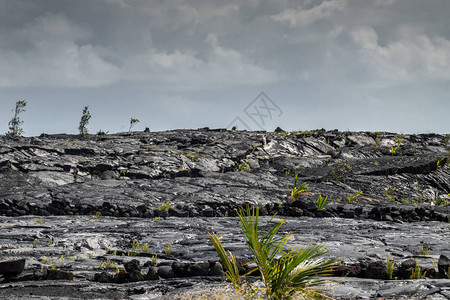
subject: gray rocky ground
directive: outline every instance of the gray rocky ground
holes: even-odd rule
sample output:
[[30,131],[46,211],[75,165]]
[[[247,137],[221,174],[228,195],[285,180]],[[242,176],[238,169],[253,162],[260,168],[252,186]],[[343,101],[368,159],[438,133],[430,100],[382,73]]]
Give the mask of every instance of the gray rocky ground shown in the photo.
[[[247,205],[258,205],[267,222],[273,214],[287,220],[281,231],[296,233],[289,246],[323,243],[330,251],[325,255],[342,261],[326,288],[328,295],[337,299],[450,299],[450,281],[448,274],[450,255],[450,197],[449,136],[432,134],[408,135],[381,133],[325,131],[271,133],[201,129],[160,132],[138,132],[109,135],[93,135],[85,139],[72,135],[45,135],[13,141],[0,135],[0,275],[0,298],[43,298],[47,297],[98,298],[173,299],[188,292],[222,288],[226,285],[218,258],[208,238],[207,232],[224,233],[223,244],[244,262],[250,258],[241,236],[235,209]],[[308,190],[291,201],[290,194],[296,172],[299,184],[306,181]],[[395,280],[388,280],[385,265],[387,254],[396,261]],[[408,277],[416,261],[426,276],[422,279],[412,280]],[[328,196],[325,208],[318,211],[316,202],[319,195]]]

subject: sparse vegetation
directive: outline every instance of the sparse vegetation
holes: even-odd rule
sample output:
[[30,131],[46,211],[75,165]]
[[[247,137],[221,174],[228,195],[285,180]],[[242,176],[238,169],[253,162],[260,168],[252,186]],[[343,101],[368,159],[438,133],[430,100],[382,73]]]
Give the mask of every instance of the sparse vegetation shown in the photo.
[[[281,220],[270,228],[273,218],[269,222],[262,233],[258,232],[259,214],[259,209],[247,207],[247,209],[239,209],[238,214],[242,231],[247,240],[247,245],[252,253],[256,267],[246,274],[259,270],[264,287],[260,288],[250,285],[243,284],[240,277],[235,256],[230,252],[226,253],[220,241],[220,237],[215,234],[209,234],[211,240],[225,268],[227,277],[229,278],[237,292],[242,292],[253,293],[263,292],[266,299],[291,299],[296,293],[300,293],[304,294],[310,292],[309,288],[323,284],[324,282],[323,276],[328,276],[336,264],[334,260],[327,260],[318,257],[327,252],[322,245],[316,245],[285,251],[283,249],[292,235],[288,234],[282,238],[276,238],[275,236],[286,220]],[[325,297],[324,295],[314,292],[315,298]]]
[[165,254],[166,256],[170,256],[171,255],[172,247],[170,243],[169,243],[165,245]]
[[323,195],[319,195],[318,199],[317,200],[317,208],[318,210],[322,210],[324,208],[327,201],[328,196],[327,195],[324,199],[322,196]]
[[112,260],[108,259],[105,261],[103,261],[103,260],[99,262],[99,269],[115,269],[117,268],[117,264],[115,264]]
[[395,140],[397,144],[394,148],[393,146],[390,147],[390,151],[392,155],[395,155],[397,150],[399,149],[401,143],[404,138],[405,137],[397,136],[396,135]]
[[426,271],[427,270],[423,271],[423,270],[418,263],[416,259],[416,261],[415,266],[411,274],[410,279],[423,279],[425,277]]
[[143,245],[142,246],[141,252],[144,253],[148,253],[149,251],[149,247],[148,243],[146,243]]
[[44,264],[49,264],[49,262],[50,262],[48,258],[44,256],[43,258],[42,256],[41,263]]
[[40,225],[44,224],[44,221],[42,217],[38,218],[40,219],[35,219],[33,222],[34,225],[40,224]]
[[395,267],[395,260],[390,258],[389,253],[387,254],[386,265],[386,271],[388,275],[389,279],[393,280],[393,274]]
[[152,266],[157,266],[159,263],[158,259],[157,261],[157,256],[156,254],[152,256],[151,263]]
[[192,162],[196,161],[198,158],[200,153],[200,149],[198,148],[194,151],[196,152],[193,152],[185,154],[185,157],[189,158]]
[[385,194],[388,200],[395,201],[395,196],[393,196],[393,192],[395,191],[395,187],[391,187],[393,188],[386,188],[385,190]]
[[336,162],[329,173],[330,178],[335,181],[344,181],[352,170],[352,168],[350,164],[346,161],[345,160],[341,160],[341,161]]
[[424,244],[421,244],[421,248],[419,254],[420,255],[428,255],[430,254],[430,250],[432,250],[427,246],[424,247]]
[[447,159],[445,158],[447,157],[443,157],[437,161],[436,164],[438,169],[439,169],[445,165]]
[[88,134],[88,131],[87,126],[91,117],[91,115],[88,109],[88,106],[85,106],[83,110],[82,116],[78,127],[80,135],[84,137]]
[[168,212],[171,207],[170,201],[169,203],[168,201],[166,202],[161,203],[158,207],[158,210],[163,211],[164,211]]
[[99,222],[100,220],[101,213],[98,211],[97,211],[94,217],[94,221],[93,219],[94,222]]
[[244,162],[240,164],[236,169],[236,171],[241,172],[243,171],[250,172],[250,168],[248,162]]
[[137,124],[139,122],[141,122],[137,119],[132,118],[131,117],[130,122],[129,132],[128,130],[129,134],[136,123]]
[[27,104],[27,102],[23,100],[21,100],[16,102],[14,112],[14,116],[8,124],[9,126],[9,130],[7,134],[7,136],[13,139],[18,139],[23,136],[24,131],[21,126],[23,122],[19,117],[20,113],[24,112]]
[[32,248],[36,248],[39,240],[38,239],[34,239],[33,243],[29,246]]
[[138,253],[140,246],[139,242],[137,241],[133,241],[132,244],[132,248],[130,252],[127,254],[130,256],[136,256]]
[[306,182],[302,183],[301,185],[297,187],[298,175],[298,173],[295,173],[293,186],[291,190],[291,203],[292,203],[297,195],[300,195],[306,192],[308,190],[306,189],[308,185]]
[[358,198],[363,192],[359,190],[359,191],[356,192],[349,197],[347,198],[349,203],[351,203],[357,201]]

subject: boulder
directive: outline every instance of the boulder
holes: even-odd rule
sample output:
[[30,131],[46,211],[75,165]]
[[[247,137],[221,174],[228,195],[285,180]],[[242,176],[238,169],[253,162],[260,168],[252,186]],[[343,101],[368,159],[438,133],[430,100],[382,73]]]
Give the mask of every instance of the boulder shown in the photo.
[[21,259],[17,259],[5,261],[1,261],[0,264],[0,274],[1,274],[5,277],[16,276],[22,273],[24,269],[26,260],[27,259],[23,258]]

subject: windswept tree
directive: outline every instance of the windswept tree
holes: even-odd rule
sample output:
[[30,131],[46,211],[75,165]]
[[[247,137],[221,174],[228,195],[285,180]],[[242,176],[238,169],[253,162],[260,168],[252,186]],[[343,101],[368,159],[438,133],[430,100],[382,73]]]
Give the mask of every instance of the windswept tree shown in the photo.
[[21,129],[21,124],[23,124],[23,122],[19,117],[20,113],[25,111],[25,109],[27,102],[23,100],[21,100],[16,102],[14,113],[14,116],[8,124],[9,126],[9,130],[7,134],[10,138],[17,139],[21,137],[24,132],[22,128]]
[[91,117],[91,115],[88,109],[88,106],[85,106],[83,110],[83,112],[79,125],[78,129],[81,136],[85,136],[89,133],[88,132],[87,126]]
[[139,122],[139,119],[131,118],[130,122],[129,133],[130,133],[132,128],[133,128],[135,124]]

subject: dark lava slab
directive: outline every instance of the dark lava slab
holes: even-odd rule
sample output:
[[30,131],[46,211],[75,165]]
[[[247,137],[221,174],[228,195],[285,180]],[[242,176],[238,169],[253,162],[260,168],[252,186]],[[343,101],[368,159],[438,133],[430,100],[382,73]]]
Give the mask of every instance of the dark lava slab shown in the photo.
[[[261,214],[289,219],[282,231],[296,233],[290,245],[296,247],[312,243],[324,243],[329,250],[328,257],[339,258],[350,268],[365,268],[385,261],[388,253],[396,262],[396,266],[413,257],[424,268],[435,271],[435,279],[407,280],[391,280],[346,277],[330,283],[327,293],[337,299],[357,299],[427,297],[434,300],[449,297],[449,280],[441,277],[437,266],[440,256],[450,251],[450,169],[448,163],[449,137],[437,134],[403,135],[388,133],[317,131],[278,133],[214,130],[203,129],[146,133],[140,132],[93,136],[86,139],[73,135],[45,135],[14,141],[0,135],[0,261],[26,258],[25,270],[17,276],[8,275],[0,279],[0,297],[51,297],[160,299],[166,297],[173,298],[187,292],[224,288],[224,277],[213,275],[218,258],[208,238],[207,232],[224,233],[223,244],[240,259],[249,259],[240,234],[235,209],[248,204],[261,206]],[[133,259],[137,259],[143,274],[155,272],[168,278],[127,283],[100,283],[93,280],[103,272],[103,282]],[[308,190],[291,201],[290,192],[296,172],[300,183],[307,182]],[[324,210],[318,210],[316,202],[319,195],[329,196]],[[195,274],[189,268],[205,276],[179,278],[180,274]],[[133,254],[132,242],[139,242],[140,250]],[[51,269],[61,269],[59,275],[48,275]],[[142,252],[143,244],[148,244],[148,251]],[[167,211],[160,208],[165,203]],[[169,244],[170,254],[166,253]]]
[[[1,217],[0,248],[3,258],[26,258],[25,274],[44,268],[51,269],[53,264],[60,270],[73,273],[73,281],[63,281],[56,283],[52,280],[11,282],[0,285],[0,298],[9,295],[23,296],[28,295],[66,296],[84,298],[94,295],[104,298],[117,298],[128,297],[133,289],[156,299],[168,293],[173,297],[204,285],[214,288],[225,282],[223,277],[207,277],[161,279],[125,284],[106,284],[93,281],[95,274],[105,271],[111,274],[116,273],[116,267],[101,267],[100,263],[110,260],[120,269],[124,269],[124,264],[134,259],[139,261],[143,271],[147,272],[153,256],[157,257],[158,263],[157,267],[170,266],[175,262],[189,263],[219,261],[208,237],[208,231],[225,235],[222,239],[224,246],[240,258],[249,258],[250,254],[244,245],[237,218],[231,217],[203,218],[170,218],[158,220],[151,219],[102,217],[98,220],[88,216],[51,216],[40,219],[31,216],[15,217]],[[450,239],[449,224],[438,222],[401,223],[334,218],[289,218],[281,233],[295,233],[291,246],[298,247],[314,243],[323,243],[329,250],[327,257],[340,258],[348,264],[385,260],[388,253],[399,264],[409,258],[414,257],[422,267],[434,268],[443,249],[447,248]],[[371,299],[379,292],[395,286],[414,286],[423,285],[421,292],[439,286],[439,290],[434,293],[436,298],[450,286],[450,280],[441,279],[437,280],[426,279],[402,281],[373,280],[357,278],[338,278],[339,282],[330,282],[328,294],[339,299],[347,299],[353,297]],[[130,255],[133,242],[140,242],[140,247],[135,256]],[[427,255],[420,254],[421,246],[425,241],[431,249]],[[148,252],[141,251],[144,244],[148,244]],[[262,217],[262,223],[267,222],[271,217]],[[170,253],[165,252],[167,245],[171,245]],[[102,294],[107,286],[108,293]]]

